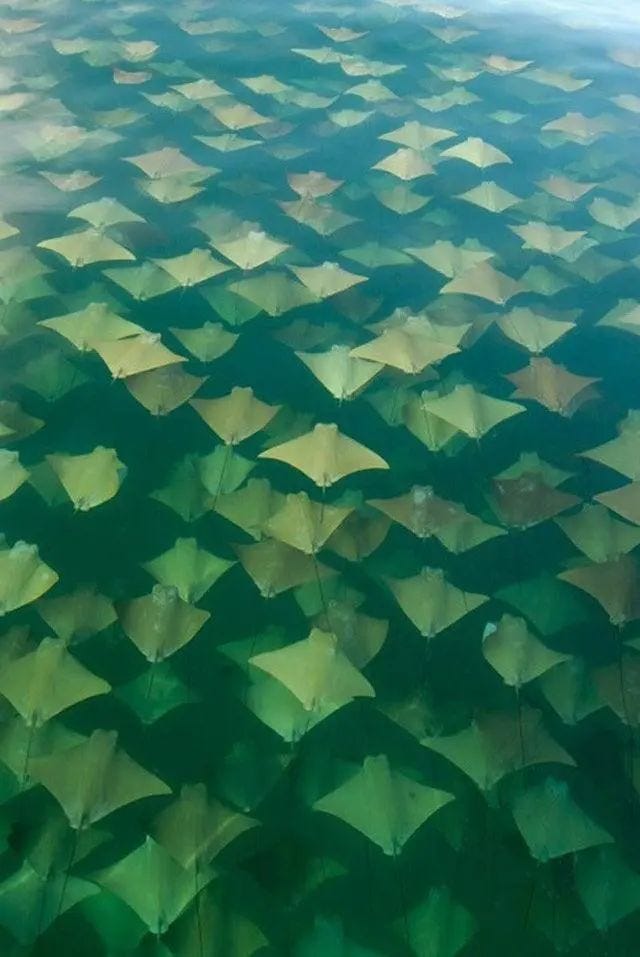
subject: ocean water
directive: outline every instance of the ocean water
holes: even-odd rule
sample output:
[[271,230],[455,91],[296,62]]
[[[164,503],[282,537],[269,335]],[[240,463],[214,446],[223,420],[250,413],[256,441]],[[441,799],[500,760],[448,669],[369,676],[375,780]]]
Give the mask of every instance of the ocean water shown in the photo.
[[640,929],[640,579],[639,196],[640,16],[634,4],[510,0],[278,3],[20,1],[0,12],[0,957],[552,957],[633,957]]

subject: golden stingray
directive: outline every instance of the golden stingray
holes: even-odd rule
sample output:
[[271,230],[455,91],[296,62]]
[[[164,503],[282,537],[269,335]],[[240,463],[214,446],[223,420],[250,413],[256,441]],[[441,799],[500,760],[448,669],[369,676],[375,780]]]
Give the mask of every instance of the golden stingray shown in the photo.
[[[183,202],[196,196],[203,191],[202,174],[183,173],[152,180],[147,179],[138,181],[136,184],[139,189],[156,201],[166,205]],[[209,174],[217,172],[211,168]]]
[[82,743],[56,751],[49,755],[31,759],[29,766],[30,776],[44,786],[62,806],[72,828],[82,831],[118,808],[148,797],[170,794],[170,789],[165,783],[133,761],[117,744],[117,735],[115,731],[96,730]]
[[428,406],[431,399],[439,396],[435,393],[425,391],[418,395],[412,395],[401,410],[401,418],[408,430],[432,452],[438,451],[446,446],[454,436],[459,435],[459,430],[453,425],[431,412]]
[[256,541],[260,541],[264,537],[266,524],[269,518],[279,510],[284,501],[284,496],[271,487],[268,479],[250,479],[247,484],[238,489],[219,496],[214,504],[214,510],[230,522],[240,528]]
[[585,183],[577,182],[561,175],[553,175],[536,184],[553,196],[567,202],[575,202],[596,187],[596,183]]
[[629,622],[640,618],[640,578],[637,565],[633,557],[629,555],[623,555],[613,561],[604,562],[572,568],[558,575],[561,580],[566,581],[590,595],[601,605],[614,625],[622,627]]
[[580,499],[576,496],[559,490],[548,485],[539,473],[524,473],[516,478],[500,478],[492,480],[491,505],[502,522],[507,526],[522,529],[528,528],[552,518],[561,512],[580,503]]
[[434,535],[438,529],[450,520],[452,503],[438,497],[431,487],[413,486],[410,492],[398,497],[387,499],[369,499],[367,504],[379,510],[407,529],[419,538],[424,539]]
[[175,148],[165,147],[158,150],[132,157],[125,157],[126,161],[136,166],[150,178],[154,178],[182,173],[202,171],[204,168],[195,163]]
[[362,669],[379,653],[386,639],[388,631],[388,621],[371,617],[360,612],[349,602],[332,599],[327,602],[327,609],[315,617],[313,621],[314,626],[325,632],[330,631],[336,636],[340,649],[357,669]]
[[387,579],[387,583],[400,607],[422,636],[430,639],[445,630],[489,600],[487,596],[463,591],[447,582],[441,570],[424,567],[417,575],[402,579]]
[[548,486],[555,488],[574,476],[574,473],[559,469],[542,460],[537,452],[523,452],[513,464],[496,475],[495,479],[517,479],[528,473],[538,476]]
[[313,581],[323,580],[327,577],[336,574],[334,570],[318,563],[314,556],[306,556],[296,549],[281,542],[268,539],[254,544],[236,546],[236,551],[243,568],[256,585],[262,597],[268,599],[297,586]]
[[232,240],[220,241],[212,243],[217,251],[242,269],[249,270],[256,268],[272,260],[289,248],[289,244],[282,243],[267,236],[265,232],[259,230],[251,229],[244,235]]
[[271,119],[259,113],[247,104],[236,102],[236,103],[221,105],[212,105],[209,110],[221,124],[227,128],[236,132],[241,130],[248,129],[265,124],[270,123]]
[[58,574],[40,559],[37,546],[18,540],[10,549],[3,542],[0,546],[0,617],[18,608],[37,600],[58,581]]
[[143,568],[148,572],[162,585],[175,588],[180,599],[187,603],[197,602],[236,562],[218,557],[204,549],[200,549],[195,538],[177,538],[170,550],[143,564]]
[[553,667],[569,659],[569,655],[556,652],[544,645],[528,628],[525,620],[505,613],[498,623],[488,623],[483,632],[482,651],[486,660],[507,685],[519,690],[523,685],[540,677]]
[[98,230],[123,223],[138,222],[145,222],[144,218],[130,210],[115,199],[110,197],[106,197],[100,200],[84,204],[76,207],[67,214],[68,218],[82,219]]
[[68,644],[83,640],[106,629],[118,619],[115,610],[110,599],[88,587],[81,587],[68,594],[53,598],[39,601],[37,605],[37,612],[59,638]]
[[403,182],[392,186],[376,187],[372,189],[372,193],[382,205],[396,213],[403,216],[417,211],[425,206],[431,201],[431,197],[427,197],[415,192]]
[[272,676],[291,692],[301,703],[306,710],[311,711],[316,707],[330,705],[341,707],[357,697],[375,697],[374,689],[341,649],[338,640],[334,634],[314,628],[308,637],[281,649],[256,655],[250,659],[250,664]]
[[18,453],[10,450],[0,449],[0,501],[8,498],[16,492],[27,480],[29,476],[29,472],[21,465]]
[[327,547],[346,560],[357,563],[375,552],[385,539],[390,527],[390,520],[384,515],[369,515],[354,511],[333,534],[327,542]]
[[539,355],[564,336],[575,328],[575,322],[556,319],[551,319],[528,308],[513,308],[507,313],[498,317],[497,324],[504,335],[534,355]]
[[349,346],[334,345],[328,351],[319,353],[303,352],[296,352],[296,356],[303,362],[316,378],[339,401],[353,398],[383,369],[380,363],[354,357]]
[[396,858],[412,835],[437,811],[454,799],[451,794],[419,783],[413,779],[391,769],[386,755],[366,756],[362,768],[331,792],[315,802],[312,808],[338,818],[357,830],[382,850],[385,855]]
[[574,725],[602,707],[588,668],[584,659],[574,657],[547,672],[539,681],[538,687],[547,701],[566,725]]
[[246,692],[245,701],[246,706],[257,718],[289,744],[297,743],[314,727],[339,709],[343,705],[329,700],[319,702],[311,709],[305,709],[300,700],[281,683],[265,672],[253,669],[250,684]]
[[375,339],[351,350],[351,354],[354,358],[364,359],[395,368],[410,374],[418,374],[427,367],[438,363],[449,356],[459,352],[457,346],[433,339],[419,320],[409,317],[404,325],[386,329]]
[[76,170],[70,173],[60,174],[49,171],[40,171],[40,174],[48,180],[58,189],[64,192],[73,192],[85,189],[100,181],[100,177],[95,176],[84,170]]
[[596,222],[614,229],[622,231],[625,230],[640,218],[640,204],[634,203],[629,206],[624,206],[613,203],[601,197],[598,197],[591,202],[588,208],[590,214]]
[[521,198],[504,189],[492,181],[487,181],[455,197],[492,212],[501,213],[520,202]]
[[125,290],[135,299],[141,301],[146,301],[174,290],[179,284],[176,279],[171,276],[164,270],[149,260],[140,266],[126,267],[115,269],[106,269],[103,274],[113,282]]
[[208,321],[198,328],[188,328],[170,327],[170,331],[191,354],[202,362],[211,362],[225,354],[234,346],[238,339],[238,335],[229,331],[220,323]]
[[119,340],[109,341],[93,342],[92,346],[105,363],[114,379],[124,378],[185,361],[184,357],[175,354],[162,344],[159,334],[145,333]]
[[477,715],[471,725],[453,734],[421,737],[420,742],[423,746],[440,754],[462,771],[483,791],[489,791],[505,776],[526,767],[551,763],[557,763],[570,766],[576,765],[573,758],[554,740],[544,726],[541,712],[521,704],[517,712],[482,712]]
[[389,465],[376,453],[340,432],[336,424],[316,424],[312,430],[299,437],[261,452],[259,458],[281,461],[304,473],[321,488],[327,488],[344,477],[359,471],[373,469],[388,469]]
[[416,151],[423,151],[444,140],[454,137],[456,133],[451,130],[429,126],[415,121],[407,121],[402,126],[387,133],[380,135],[379,139],[396,143]]
[[183,868],[199,867],[210,863],[226,847],[242,834],[259,825],[258,821],[226,807],[216,799],[209,798],[204,784],[184,784],[179,796],[154,819],[151,829],[152,835]]
[[54,331],[65,338],[81,351],[90,351],[92,341],[111,341],[145,333],[143,327],[121,317],[111,310],[108,304],[103,302],[93,302],[81,310],[49,319],[42,320],[37,324]]
[[38,247],[54,251],[64,258],[74,267],[80,267],[98,262],[134,260],[136,258],[131,251],[93,228],[36,243]]
[[153,415],[160,416],[168,414],[188,401],[206,381],[206,377],[199,377],[188,374],[179,366],[175,364],[128,376],[124,381],[128,390],[135,399]]
[[88,511],[112,499],[118,492],[122,481],[126,473],[126,467],[119,459],[115,450],[97,446],[91,453],[77,455],[55,454],[46,456],[46,460],[65,490],[77,511]]
[[235,386],[229,394],[217,399],[193,399],[190,404],[207,425],[228,445],[232,446],[240,443],[265,427],[282,407],[278,405],[272,406],[256,398],[251,388]]
[[318,171],[312,170],[306,173],[287,173],[287,180],[291,189],[301,197],[306,197],[317,198],[331,194],[343,184],[343,180],[333,180],[324,173]]
[[524,248],[537,250],[549,254],[560,254],[586,235],[586,231],[572,231],[566,230],[559,226],[554,226],[547,223],[530,221],[522,226],[508,226],[511,230],[524,240]]
[[498,305],[504,305],[512,298],[523,290],[521,284],[507,275],[497,270],[487,262],[483,262],[478,265],[459,273],[439,290],[441,294],[457,294],[470,295],[485,299]]
[[231,267],[215,259],[208,250],[200,249],[194,249],[189,253],[167,259],[154,259],[154,263],[166,272],[183,288],[189,288],[206,281],[228,271]]
[[601,445],[582,453],[577,453],[582,457],[590,459],[616,471],[635,482],[640,480],[640,416],[636,410],[631,410],[626,417],[618,426],[619,433],[617,437]]
[[610,512],[601,504],[585,504],[580,512],[574,515],[555,519],[556,523],[579,550],[592,562],[599,563],[613,561],[637,548],[640,544],[640,529],[619,521],[611,516]]
[[367,277],[351,273],[343,269],[333,262],[324,262],[318,267],[303,267],[289,266],[291,270],[305,287],[318,299],[323,299],[340,293],[358,284],[366,281]]
[[533,61],[511,59],[505,56],[495,54],[491,54],[490,56],[483,58],[483,63],[488,70],[502,75],[517,72],[531,65]]
[[448,551],[454,554],[460,554],[472,549],[494,538],[507,534],[503,529],[485,522],[476,516],[469,513],[461,506],[449,502],[446,521],[434,528],[434,535]]
[[636,335],[640,335],[640,305],[636,300],[619,300],[616,306],[611,309],[606,315],[599,319],[596,325],[599,327],[608,327],[615,328]]
[[526,411],[525,407],[519,404],[487,396],[477,390],[471,385],[458,385],[450,392],[443,396],[425,399],[423,394],[423,405],[426,410],[472,438],[479,439],[496,426],[507,419]]
[[210,613],[195,607],[181,599],[177,587],[159,584],[154,586],[151,594],[130,600],[118,609],[119,617],[123,630],[149,662],[157,662],[169,657],[192,640],[210,618]]
[[308,555],[316,554],[353,510],[350,506],[343,507],[315,502],[304,493],[287,495],[284,504],[266,522],[265,531],[273,538],[297,549]]
[[594,391],[592,387],[601,380],[597,378],[576,375],[568,371],[564,366],[555,364],[548,357],[532,357],[526,367],[506,376],[517,388],[512,394],[513,398],[535,400],[549,410],[565,417],[571,417],[583,403],[593,396]]
[[628,521],[640,526],[640,482],[632,482],[618,489],[600,494],[594,496],[594,500],[604,505],[608,508]]
[[56,638],[45,638],[36,649],[4,665],[0,677],[0,694],[7,698],[29,727],[38,728],[51,718],[70,707],[89,698],[109,693],[110,685],[80,664],[67,650],[65,642]]
[[315,295],[305,286],[282,273],[274,272],[266,272],[259,275],[241,280],[232,284],[228,288],[230,292],[235,293],[253,303],[261,310],[273,317],[281,316],[288,311],[317,301]]
[[461,143],[442,151],[440,155],[440,159],[461,159],[482,169],[488,168],[494,165],[507,163],[511,164],[512,160],[502,151],[477,137],[470,137]]
[[422,152],[406,147],[400,148],[374,165],[372,169],[389,173],[401,180],[408,182],[434,173],[434,168]]

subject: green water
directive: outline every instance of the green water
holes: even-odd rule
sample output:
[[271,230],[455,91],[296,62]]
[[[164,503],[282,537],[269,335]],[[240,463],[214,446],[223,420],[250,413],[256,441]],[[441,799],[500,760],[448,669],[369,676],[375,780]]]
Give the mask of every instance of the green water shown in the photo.
[[639,760],[640,684],[640,483],[637,127],[640,55],[632,11],[473,3],[469,9],[426,3],[217,4],[53,1],[1,5],[0,23],[0,612],[0,957],[484,957],[488,955],[632,957],[640,928]]

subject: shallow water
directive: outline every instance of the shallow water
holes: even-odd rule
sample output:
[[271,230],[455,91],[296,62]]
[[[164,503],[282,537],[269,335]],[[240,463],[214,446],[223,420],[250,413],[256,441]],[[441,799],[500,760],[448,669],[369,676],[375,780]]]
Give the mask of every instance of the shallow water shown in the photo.
[[483,957],[496,954],[631,957],[640,921],[638,814],[640,451],[637,118],[640,113],[640,16],[633,4],[522,2],[314,4],[88,3],[55,1],[0,11],[0,531],[0,954],[78,957]]

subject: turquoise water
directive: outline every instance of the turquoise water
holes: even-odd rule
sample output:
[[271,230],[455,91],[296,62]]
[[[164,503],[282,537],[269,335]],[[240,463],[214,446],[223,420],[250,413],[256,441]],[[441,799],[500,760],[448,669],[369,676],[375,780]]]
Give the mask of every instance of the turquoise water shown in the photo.
[[590,3],[352,4],[54,3],[0,11],[0,531],[0,955],[43,957],[484,957],[496,954],[629,957],[635,953],[639,922],[640,488],[637,117],[640,113],[638,14],[631,4],[612,11]]

